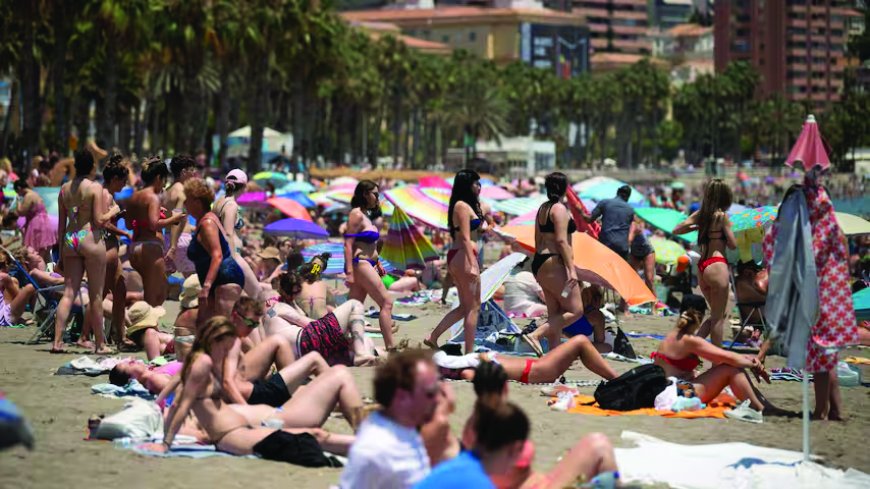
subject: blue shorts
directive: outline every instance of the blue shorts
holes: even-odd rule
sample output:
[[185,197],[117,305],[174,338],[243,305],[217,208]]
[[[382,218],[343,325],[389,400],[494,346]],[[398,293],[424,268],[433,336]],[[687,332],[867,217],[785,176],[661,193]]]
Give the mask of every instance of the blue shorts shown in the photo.
[[582,317],[567,327],[563,328],[562,332],[569,338],[577,335],[592,336],[594,329],[585,313]]

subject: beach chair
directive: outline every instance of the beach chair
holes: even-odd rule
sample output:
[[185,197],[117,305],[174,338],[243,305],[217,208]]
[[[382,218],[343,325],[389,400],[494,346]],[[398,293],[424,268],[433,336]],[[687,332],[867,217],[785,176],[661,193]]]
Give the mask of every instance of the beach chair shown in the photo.
[[[41,339],[53,337],[57,306],[59,302],[59,295],[63,293],[64,285],[41,287],[23,266],[6,247],[0,245],[0,249],[6,255],[18,271],[14,274],[19,280],[23,279],[25,283],[20,283],[21,287],[31,283],[36,291],[36,304],[33,311],[37,324],[37,330],[31,338],[28,343],[38,343]],[[71,316],[73,321],[82,313],[81,308],[74,307]]]
[[734,349],[734,344],[746,328],[750,327],[755,330],[759,330],[763,333],[767,330],[767,324],[764,315],[764,309],[767,302],[753,302],[741,300],[737,293],[737,287],[735,274],[731,274],[731,287],[734,292],[735,304],[739,312],[739,328],[735,333],[732,339],[732,343],[729,349]]

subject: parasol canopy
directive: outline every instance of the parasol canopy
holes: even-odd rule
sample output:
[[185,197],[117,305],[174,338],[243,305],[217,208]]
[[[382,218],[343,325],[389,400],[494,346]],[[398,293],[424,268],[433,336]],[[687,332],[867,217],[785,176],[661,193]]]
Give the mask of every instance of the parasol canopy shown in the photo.
[[[689,216],[673,209],[648,207],[635,208],[635,214],[640,218],[652,226],[669,234],[673,234],[674,228]],[[697,242],[698,235],[697,230],[680,235],[675,235],[676,238],[687,243],[693,243]]]
[[262,207],[260,208],[268,207],[267,196],[266,191],[256,191],[254,192],[246,192],[240,195],[236,200],[239,206],[246,207]]
[[494,210],[515,216],[520,216],[537,210],[543,202],[547,201],[546,196],[540,195],[516,198],[496,202],[493,206]]
[[277,193],[277,197],[286,198],[295,201],[304,207],[309,208],[313,208],[317,207],[317,203],[310,198],[308,193],[303,192],[299,191],[293,191],[291,192],[281,193]]
[[259,184],[263,184],[270,183],[276,187],[283,186],[289,182],[289,178],[287,174],[273,171],[263,171],[254,175],[253,180]]
[[797,163],[801,163],[807,172],[816,166],[820,166],[823,170],[830,168],[830,161],[816,121],[811,113],[807,118],[799,135],[785,162],[787,166],[792,167]]
[[386,190],[385,195],[388,200],[397,207],[401,207],[406,214],[430,226],[443,230],[447,230],[447,215],[448,205],[441,202],[430,197],[421,190],[418,186],[412,185],[408,185],[403,187]]
[[267,203],[287,216],[295,219],[312,222],[312,218],[306,208],[294,200],[287,198],[275,197],[267,200]]
[[839,224],[845,235],[849,236],[866,234],[870,234],[870,222],[858,216],[851,214],[840,212],[835,212],[835,216]]
[[660,237],[650,237],[649,241],[654,250],[656,263],[667,265],[675,265],[680,257],[686,255],[686,250],[679,243]]
[[764,227],[773,222],[776,218],[778,211],[777,206],[763,206],[758,208],[748,209],[729,216],[732,224],[732,232],[737,233],[756,227]]
[[[630,305],[635,305],[657,301],[656,296],[650,291],[637,273],[625,260],[595,239],[585,233],[576,233],[572,235],[573,245],[573,262],[578,272],[578,277],[583,280],[615,290]],[[510,226],[502,228],[499,232],[504,235],[515,238],[522,247],[533,253],[535,249],[534,226]]]
[[313,222],[292,218],[286,218],[266,225],[263,230],[264,234],[276,236],[282,236],[299,238],[328,239],[328,232]]
[[424,268],[425,262],[437,259],[439,255],[429,240],[420,230],[406,213],[400,207],[396,207],[390,220],[389,229],[379,256],[388,260],[403,270]]

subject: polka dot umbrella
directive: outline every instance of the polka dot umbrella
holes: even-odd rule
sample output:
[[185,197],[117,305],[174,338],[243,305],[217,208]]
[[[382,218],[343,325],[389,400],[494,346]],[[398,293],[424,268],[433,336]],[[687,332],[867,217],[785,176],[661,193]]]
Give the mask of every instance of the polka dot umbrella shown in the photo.
[[764,206],[759,208],[749,209],[731,215],[730,218],[732,225],[732,231],[736,233],[757,227],[764,227],[775,220],[779,209],[775,206]]

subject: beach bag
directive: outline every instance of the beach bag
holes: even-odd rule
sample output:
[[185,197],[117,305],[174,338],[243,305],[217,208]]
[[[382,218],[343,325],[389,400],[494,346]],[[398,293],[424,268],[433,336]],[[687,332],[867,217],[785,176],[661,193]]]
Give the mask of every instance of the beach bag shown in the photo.
[[617,332],[613,344],[613,352],[630,359],[635,359],[637,356],[627,336],[621,328],[617,327]]
[[595,391],[594,397],[600,408],[622,411],[654,407],[655,399],[668,385],[668,381],[662,368],[656,365],[650,364],[637,367],[628,371],[614,379],[598,386]]

